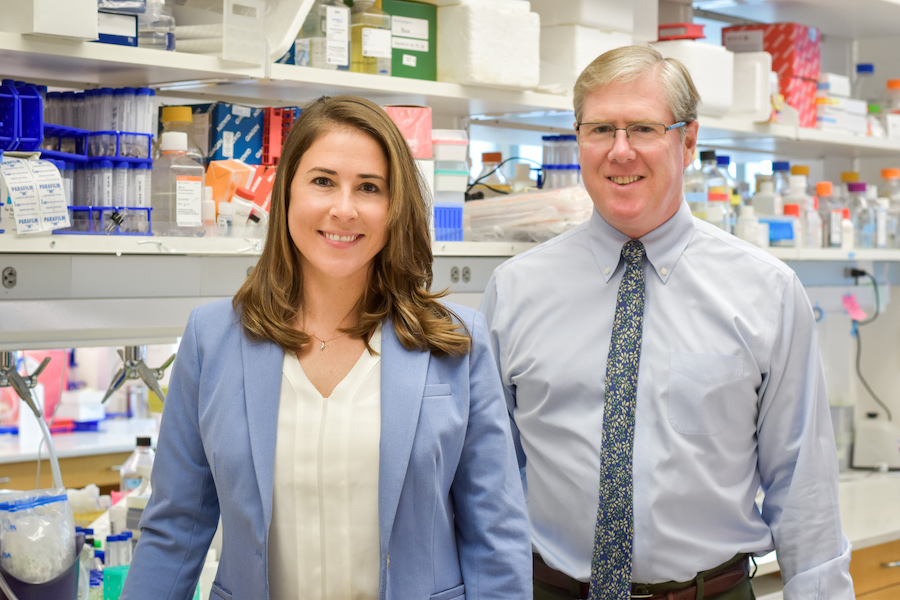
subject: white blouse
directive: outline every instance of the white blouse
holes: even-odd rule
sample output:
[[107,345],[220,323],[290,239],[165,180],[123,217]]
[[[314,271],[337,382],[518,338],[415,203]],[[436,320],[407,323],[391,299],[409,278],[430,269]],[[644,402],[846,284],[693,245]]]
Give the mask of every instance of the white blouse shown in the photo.
[[269,596],[271,600],[367,600],[377,598],[379,589],[378,481],[380,428],[380,368],[381,328],[379,324],[369,344],[379,354],[373,356],[365,349],[350,371],[327,398],[322,396],[308,379],[295,354],[285,352],[278,419],[274,478],[273,511],[269,534]]

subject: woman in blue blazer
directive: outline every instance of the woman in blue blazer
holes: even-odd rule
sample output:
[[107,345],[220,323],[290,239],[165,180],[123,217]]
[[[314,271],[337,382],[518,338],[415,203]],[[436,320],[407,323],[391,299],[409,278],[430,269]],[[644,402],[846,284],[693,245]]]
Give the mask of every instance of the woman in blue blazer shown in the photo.
[[167,394],[152,477],[152,495],[141,522],[141,534],[122,596],[126,600],[190,599],[220,517],[224,540],[211,598],[250,600],[474,600],[531,598],[531,546],[523,495],[501,387],[482,314],[438,300],[443,294],[429,292],[432,258],[423,185],[405,140],[383,109],[362,98],[343,96],[316,100],[304,110],[285,142],[273,190],[267,240],[257,266],[232,301],[212,302],[193,311],[182,339]]

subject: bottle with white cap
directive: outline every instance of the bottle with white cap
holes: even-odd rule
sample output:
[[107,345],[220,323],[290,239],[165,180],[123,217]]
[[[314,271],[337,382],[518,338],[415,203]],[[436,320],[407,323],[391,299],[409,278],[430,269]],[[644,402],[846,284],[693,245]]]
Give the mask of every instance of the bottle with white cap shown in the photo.
[[154,235],[187,236],[202,236],[205,231],[202,220],[203,185],[204,168],[188,155],[188,141],[186,132],[176,131],[169,131],[162,134],[160,142],[160,158],[153,163],[151,205],[153,209],[151,219]]

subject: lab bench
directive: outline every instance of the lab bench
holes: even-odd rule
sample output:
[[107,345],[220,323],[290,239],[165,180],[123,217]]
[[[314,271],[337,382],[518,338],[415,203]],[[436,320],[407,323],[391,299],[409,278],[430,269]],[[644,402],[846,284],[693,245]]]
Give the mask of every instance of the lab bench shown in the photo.
[[[157,421],[152,419],[112,420],[101,422],[99,431],[82,431],[52,434],[52,438],[59,462],[63,483],[68,488],[82,488],[92,483],[108,493],[109,489],[118,489],[119,483],[118,468],[134,450],[137,436],[150,436],[155,447],[157,428]],[[17,435],[0,435],[0,479],[10,478],[0,484],[0,488],[26,490],[35,489],[38,454],[35,447],[22,448]],[[39,488],[49,488],[53,484],[47,449],[43,449]]]
[[[853,548],[850,569],[857,598],[868,600],[884,600],[900,598],[900,472],[882,473],[855,471],[842,474],[839,486],[839,497],[842,526]],[[759,566],[754,583],[754,589],[758,600],[782,600],[780,572],[774,553],[756,559]]]

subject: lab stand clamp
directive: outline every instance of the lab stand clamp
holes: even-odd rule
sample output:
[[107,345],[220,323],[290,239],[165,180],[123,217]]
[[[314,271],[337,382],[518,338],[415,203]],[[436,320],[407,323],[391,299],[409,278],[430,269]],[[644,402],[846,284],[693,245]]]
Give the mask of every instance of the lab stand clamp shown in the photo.
[[17,353],[13,351],[0,351],[0,387],[12,387],[16,393],[30,408],[38,419],[42,419],[42,414],[31,394],[30,390],[36,386],[38,377],[50,361],[50,357],[45,358],[31,375],[24,376],[18,373],[16,368],[17,358]]
[[127,380],[136,379],[142,380],[147,386],[152,391],[164,402],[165,396],[158,382],[163,377],[165,370],[174,360],[177,355],[173,354],[158,368],[154,369],[147,366],[145,362],[146,346],[126,346],[123,351],[119,349],[118,353],[123,362],[122,366],[113,378],[102,400],[104,404]]

